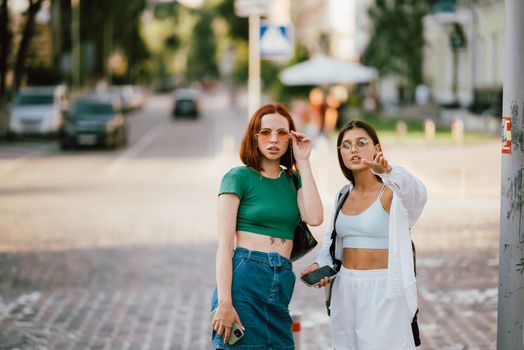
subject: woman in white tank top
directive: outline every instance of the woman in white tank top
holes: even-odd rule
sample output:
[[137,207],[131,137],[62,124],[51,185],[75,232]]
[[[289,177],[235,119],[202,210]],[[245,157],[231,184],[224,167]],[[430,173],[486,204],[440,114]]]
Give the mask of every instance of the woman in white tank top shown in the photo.
[[[338,192],[334,208],[341,208],[334,212],[320,251],[314,263],[304,270],[302,274],[313,271],[324,265],[333,265],[340,270],[332,286],[331,313],[332,339],[335,349],[375,350],[382,349],[393,350],[416,349],[410,324],[417,309],[416,287],[409,230],[419,217],[426,201],[426,190],[424,185],[404,168],[391,164],[384,155],[376,132],[372,126],[362,121],[351,121],[341,129],[337,142],[338,158],[342,172],[350,182]],[[318,286],[323,287],[331,282],[326,277]],[[332,248],[332,237],[336,237]],[[330,253],[330,247],[335,258]]]

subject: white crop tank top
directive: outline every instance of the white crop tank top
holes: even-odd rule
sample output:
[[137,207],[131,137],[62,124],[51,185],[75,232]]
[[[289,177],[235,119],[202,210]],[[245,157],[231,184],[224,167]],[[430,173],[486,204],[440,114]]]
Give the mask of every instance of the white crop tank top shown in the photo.
[[337,234],[342,240],[344,248],[386,249],[389,247],[389,215],[382,206],[381,197],[385,190],[386,186],[384,185],[379,194],[377,199],[373,202],[371,206],[361,213],[357,215],[347,215],[340,211],[335,224]]

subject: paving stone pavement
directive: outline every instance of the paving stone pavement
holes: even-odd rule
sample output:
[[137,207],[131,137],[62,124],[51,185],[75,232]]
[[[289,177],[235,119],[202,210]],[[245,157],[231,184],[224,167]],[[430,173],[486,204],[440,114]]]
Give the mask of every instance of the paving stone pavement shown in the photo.
[[[214,277],[214,242],[198,245],[142,246],[105,249],[4,253],[0,254],[0,349],[177,349],[184,350],[209,349],[209,326],[207,318]],[[457,213],[464,205],[477,214],[437,225],[426,219],[415,231],[414,238],[418,245],[418,277],[420,310],[420,324],[424,349],[493,349],[496,336],[496,315],[498,263],[497,220],[493,206],[477,200],[454,203],[442,200],[428,204],[428,214],[446,209]],[[301,349],[329,349],[329,320],[323,306],[323,293],[297,282],[291,309],[302,313]],[[295,265],[296,273],[308,263],[306,258]],[[319,229],[314,232],[320,238]]]
[[[106,153],[54,154],[53,145],[46,145],[20,162],[14,154],[25,150],[12,147],[5,157],[0,156],[0,349],[18,350],[47,349],[83,350],[88,349],[156,349],[193,350],[210,349],[209,303],[214,285],[216,191],[221,175],[239,160],[228,154],[205,158],[199,154],[182,158],[167,158],[170,147],[182,155],[178,142],[197,142],[187,130],[199,131],[198,127],[184,124],[168,125],[158,138],[159,150],[127,162],[123,172],[110,177],[103,171],[112,156]],[[423,214],[412,233],[417,247],[417,259],[422,349],[495,349],[496,335],[500,169],[499,143],[495,141],[472,145],[399,145],[392,141],[384,143],[388,156],[411,170],[428,185],[429,199]],[[301,349],[317,350],[330,348],[329,320],[324,309],[323,292],[312,289],[297,281],[291,310],[301,312]],[[312,159],[327,216],[331,209],[332,196],[343,182],[334,153],[319,146]],[[294,264],[296,274],[310,262],[307,257]],[[312,229],[320,240],[324,231],[322,227]],[[148,119],[134,119],[145,123]]]

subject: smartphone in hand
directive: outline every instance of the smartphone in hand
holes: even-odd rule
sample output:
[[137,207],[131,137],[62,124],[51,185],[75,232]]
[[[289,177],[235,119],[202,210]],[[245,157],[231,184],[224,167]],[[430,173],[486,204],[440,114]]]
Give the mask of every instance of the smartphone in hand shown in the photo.
[[[236,322],[234,322],[232,327],[231,332],[229,339],[227,343],[230,345],[233,345],[238,341],[244,336],[244,332]],[[216,308],[212,311],[211,312],[209,317],[210,321],[211,323],[215,317],[216,312]]]
[[306,274],[300,277],[301,280],[307,285],[311,287],[316,286],[323,278],[335,276],[338,272],[329,266],[327,265],[316,270]]

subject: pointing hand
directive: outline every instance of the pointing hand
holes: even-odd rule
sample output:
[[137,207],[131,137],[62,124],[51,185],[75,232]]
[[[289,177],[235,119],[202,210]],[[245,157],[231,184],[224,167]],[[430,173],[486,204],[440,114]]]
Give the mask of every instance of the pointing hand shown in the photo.
[[362,158],[362,162],[366,165],[370,167],[373,171],[374,172],[378,174],[389,173],[391,172],[392,168],[388,163],[388,162],[385,158],[382,151],[381,151],[377,153],[372,161]]

